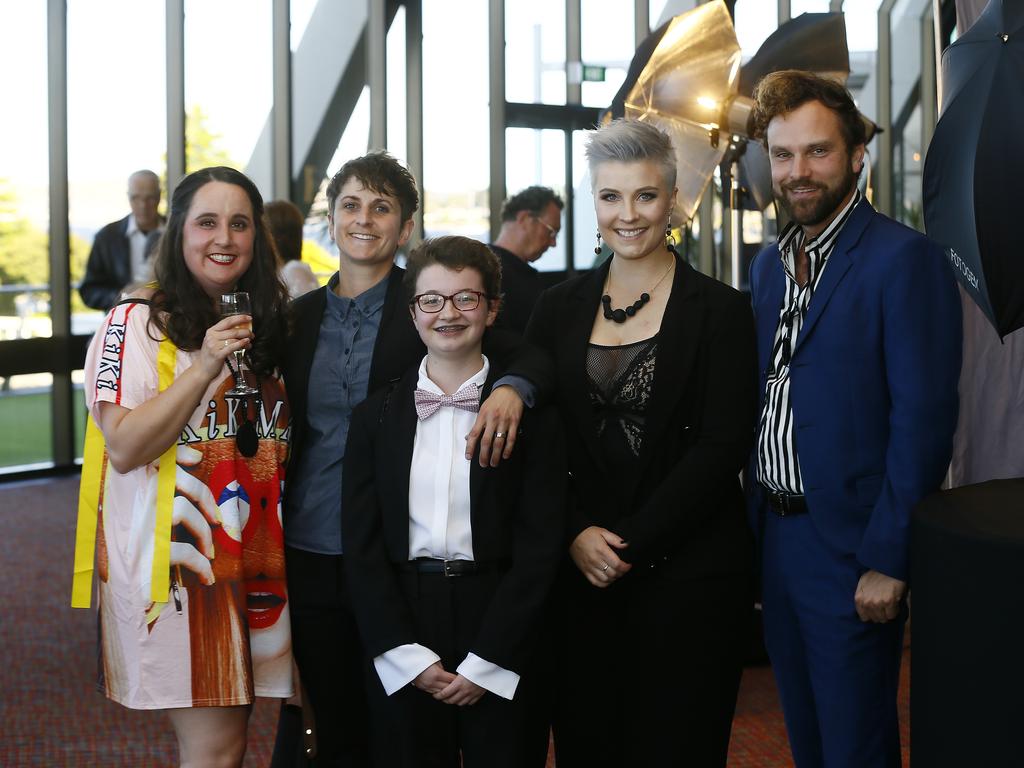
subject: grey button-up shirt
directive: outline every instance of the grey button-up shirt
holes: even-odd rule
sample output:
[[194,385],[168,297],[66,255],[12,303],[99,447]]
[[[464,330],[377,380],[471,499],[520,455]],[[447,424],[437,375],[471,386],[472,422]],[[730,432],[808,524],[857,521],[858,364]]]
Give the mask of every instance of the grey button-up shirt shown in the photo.
[[339,278],[336,273],[328,284],[326,306],[313,359],[307,395],[308,431],[306,437],[308,447],[299,466],[290,469],[288,480],[289,492],[286,496],[288,524],[285,528],[285,541],[288,546],[316,553],[337,555],[342,553],[341,528],[342,465],[352,409],[366,398],[373,352],[380,325],[388,283],[388,278],[354,298],[339,297],[333,292]]

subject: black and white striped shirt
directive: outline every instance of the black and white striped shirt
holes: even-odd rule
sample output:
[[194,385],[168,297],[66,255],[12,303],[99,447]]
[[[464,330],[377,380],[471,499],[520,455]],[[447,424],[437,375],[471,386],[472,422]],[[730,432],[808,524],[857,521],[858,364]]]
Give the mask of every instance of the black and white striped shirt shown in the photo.
[[[856,189],[852,199],[817,237],[805,243],[803,229],[792,221],[779,236],[778,247],[786,278],[785,298],[780,313],[767,380],[764,406],[759,425],[757,475],[758,481],[771,490],[802,495],[804,491],[793,427],[793,416],[790,395],[790,357],[808,311],[813,294],[841,231],[863,195]],[[808,282],[801,288],[796,279],[796,256],[802,246],[809,260]]]

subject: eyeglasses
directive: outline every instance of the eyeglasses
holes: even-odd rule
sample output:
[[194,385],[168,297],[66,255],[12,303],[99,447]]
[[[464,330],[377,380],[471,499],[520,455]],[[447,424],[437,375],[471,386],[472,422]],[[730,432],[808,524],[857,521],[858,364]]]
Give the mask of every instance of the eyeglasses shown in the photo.
[[437,313],[442,310],[446,302],[450,300],[458,311],[470,311],[477,308],[481,298],[489,298],[486,293],[466,289],[449,296],[445,296],[437,293],[424,293],[413,297],[409,304],[414,304],[425,313]]
[[560,230],[554,228],[542,219],[537,215],[532,215],[532,219],[533,218],[544,226],[548,230],[550,239],[552,243],[556,242]]

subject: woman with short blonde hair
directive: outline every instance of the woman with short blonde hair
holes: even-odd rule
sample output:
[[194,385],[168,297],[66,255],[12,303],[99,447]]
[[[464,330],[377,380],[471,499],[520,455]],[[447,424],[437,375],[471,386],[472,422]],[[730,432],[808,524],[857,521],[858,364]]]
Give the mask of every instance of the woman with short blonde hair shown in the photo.
[[566,428],[573,491],[570,495],[567,562],[556,591],[560,639],[556,672],[555,742],[558,768],[599,765],[724,767],[751,610],[752,549],[738,476],[753,442],[756,394],[753,322],[749,303],[740,293],[693,270],[673,249],[670,233],[675,196],[675,153],[668,137],[651,124],[619,120],[591,133],[587,146],[600,242],[614,253],[601,267],[547,290],[538,301],[526,337],[547,350],[556,362],[557,400]]

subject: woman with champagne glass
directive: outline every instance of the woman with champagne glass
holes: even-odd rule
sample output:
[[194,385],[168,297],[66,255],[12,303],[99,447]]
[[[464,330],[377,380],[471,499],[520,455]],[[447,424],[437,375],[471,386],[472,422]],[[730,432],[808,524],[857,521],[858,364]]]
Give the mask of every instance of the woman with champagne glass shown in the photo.
[[557,400],[566,427],[573,496],[567,534],[568,551],[556,596],[561,635],[556,675],[555,745],[558,768],[599,765],[724,767],[751,612],[752,547],[738,476],[753,443],[756,395],[754,329],[749,301],[738,292],[695,271],[674,252],[669,234],[676,195],[676,155],[668,136],[647,122],[615,121],[590,134],[587,148],[599,237],[615,254],[601,267],[547,290],[536,304],[526,338],[547,349],[556,364]]
[[[89,439],[102,440],[99,466],[83,468],[83,487],[97,484],[100,489],[98,551],[102,659],[100,685],[108,697],[130,708],[167,710],[179,743],[182,766],[241,765],[246,745],[246,727],[254,696],[287,697],[292,693],[290,638],[280,508],[290,417],[277,366],[286,332],[286,298],[265,227],[262,198],[252,181],[234,169],[218,167],[193,172],[177,186],[155,266],[156,281],[112,309],[90,347],[86,364],[86,398],[92,420]],[[241,383],[256,394],[231,395]],[[251,306],[237,304],[246,294]]]

